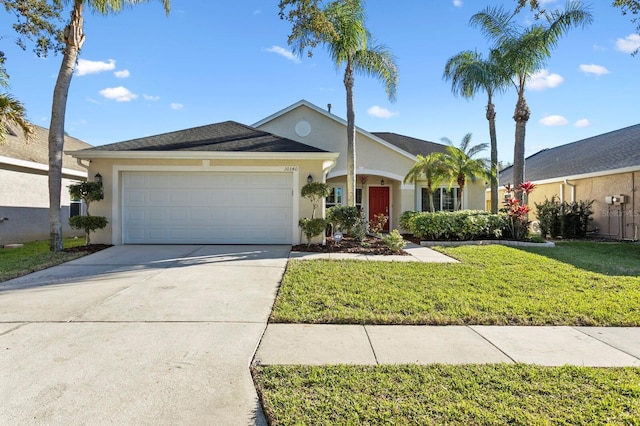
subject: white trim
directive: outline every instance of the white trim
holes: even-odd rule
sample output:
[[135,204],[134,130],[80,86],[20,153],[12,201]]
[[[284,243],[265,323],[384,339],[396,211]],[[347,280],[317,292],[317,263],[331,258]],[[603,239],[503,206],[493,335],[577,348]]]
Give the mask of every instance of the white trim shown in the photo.
[[296,196],[299,192],[299,166],[294,165],[286,166],[206,166],[203,161],[203,166],[181,166],[159,165],[114,165],[112,169],[112,242],[115,245],[121,245],[123,241],[123,232],[121,220],[123,212],[123,205],[120,194],[121,190],[120,173],[130,171],[182,172],[267,172],[292,173],[292,245],[300,244],[300,235],[298,231],[299,211],[299,200]]
[[180,159],[211,160],[221,159],[226,160],[230,159],[249,160],[267,160],[271,159],[278,160],[318,160],[322,159],[331,160],[336,160],[340,153],[322,152],[265,152],[261,153],[253,152],[215,152],[209,151],[203,152],[181,151],[107,151],[91,150],[89,151],[72,151],[64,153],[76,158],[87,159],[167,159],[171,160]]
[[[606,170],[595,172],[581,174],[565,176],[558,177],[540,180],[533,180],[532,183],[539,185],[562,182],[562,183],[566,180],[579,180],[612,175],[636,172],[640,171],[640,165],[636,165],[638,166],[633,166],[617,169]],[[504,184],[500,188],[504,189]]]
[[[358,168],[357,173],[359,175],[376,175],[381,177],[393,179],[399,181],[401,184],[401,189],[411,189],[412,185],[403,184],[404,176],[399,175],[385,171],[372,169]],[[347,175],[347,171],[343,169],[344,170],[336,170],[332,171],[327,175],[327,179],[330,179],[345,176]]]
[[[0,164],[5,164],[13,166],[18,167],[41,171],[49,172],[49,166],[44,164],[2,156],[0,156]],[[66,168],[62,168],[62,174],[64,175],[82,178],[87,178],[88,174],[86,171],[79,171]]]
[[[347,121],[303,99],[257,122],[251,126],[257,128],[286,114],[302,106],[305,106],[314,111],[344,126],[347,126]],[[412,160],[412,161],[416,161],[416,156],[372,134],[357,126],[355,127],[356,131],[362,135]]]

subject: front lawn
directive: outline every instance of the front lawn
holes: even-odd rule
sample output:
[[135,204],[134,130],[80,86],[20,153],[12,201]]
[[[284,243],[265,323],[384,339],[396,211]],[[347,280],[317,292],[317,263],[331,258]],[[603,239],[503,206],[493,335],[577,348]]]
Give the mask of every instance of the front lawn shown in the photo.
[[260,366],[253,369],[254,379],[263,404],[264,411],[271,425],[315,424],[331,424],[494,425],[503,424],[638,425],[640,417],[640,368],[627,368],[543,367],[519,364],[513,365],[490,365],[449,366],[441,365],[417,366],[336,366],[320,367],[298,366]]
[[567,325],[612,326],[640,326],[640,246],[627,244],[567,243],[555,248],[525,249],[500,246],[465,246],[438,250],[459,260],[460,264],[398,263],[351,261],[290,261],[272,313],[271,322],[309,323],[404,324]]
[[[49,241],[45,240],[25,243],[23,247],[17,248],[0,249],[0,282],[6,281],[29,273],[48,268],[77,258],[87,254],[83,252],[77,253],[60,252],[56,253],[49,251]],[[85,238],[68,238],[64,240],[65,248],[80,246],[85,244]]]

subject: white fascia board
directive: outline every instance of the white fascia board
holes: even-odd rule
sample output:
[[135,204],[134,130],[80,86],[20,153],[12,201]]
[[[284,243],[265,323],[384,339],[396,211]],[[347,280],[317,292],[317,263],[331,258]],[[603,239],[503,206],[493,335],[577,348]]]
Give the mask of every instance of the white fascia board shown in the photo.
[[[580,174],[564,176],[559,177],[540,180],[534,180],[531,182],[537,185],[542,185],[552,183],[560,183],[566,180],[579,180],[613,175],[636,172],[640,172],[640,165],[617,169],[607,170],[589,173]],[[503,184],[500,188],[504,188]]]
[[[13,166],[18,167],[35,170],[49,172],[49,166],[44,164],[2,156],[0,156],[0,164],[5,164]],[[66,168],[62,168],[62,175],[73,177],[83,178],[86,179],[88,175],[86,171],[79,171]]]
[[[261,120],[251,126],[257,128],[301,106],[305,106],[330,119],[341,124],[346,127],[347,125],[347,121],[305,100],[301,100],[294,104]],[[357,126],[356,127],[356,131],[361,134],[390,149],[414,161],[418,160],[415,155],[403,150],[392,144],[372,134]]]
[[177,151],[106,151],[92,150],[87,152],[81,151],[70,151],[64,153],[80,159],[167,159],[171,160],[180,159],[193,159],[197,160],[208,159],[218,159],[223,160],[227,159],[252,160],[336,160],[340,153],[322,152],[279,153],[233,152],[215,152],[207,151],[199,152]]

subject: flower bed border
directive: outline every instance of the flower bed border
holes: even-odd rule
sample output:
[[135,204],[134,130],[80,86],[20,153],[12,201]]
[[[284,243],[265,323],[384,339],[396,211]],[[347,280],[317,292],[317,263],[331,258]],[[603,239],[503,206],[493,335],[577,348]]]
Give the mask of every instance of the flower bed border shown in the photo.
[[456,241],[431,241],[420,241],[420,245],[424,247],[442,246],[449,247],[454,247],[468,245],[493,245],[497,244],[515,247],[546,247],[551,248],[556,246],[554,242],[548,241],[543,243],[539,243],[523,241],[499,240],[478,240]]

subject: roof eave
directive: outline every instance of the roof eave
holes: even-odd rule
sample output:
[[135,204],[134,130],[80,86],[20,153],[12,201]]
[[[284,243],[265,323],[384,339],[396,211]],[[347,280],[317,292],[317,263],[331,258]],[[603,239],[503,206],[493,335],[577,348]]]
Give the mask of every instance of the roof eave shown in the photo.
[[65,153],[79,159],[181,159],[185,160],[218,159],[260,160],[271,159],[276,160],[281,159],[285,159],[289,160],[293,159],[302,160],[306,159],[313,160],[328,159],[332,160],[337,158],[340,153],[322,152],[227,152],[203,151],[194,152],[192,151],[108,151],[92,150],[88,151],[82,150],[80,151],[65,151]]

